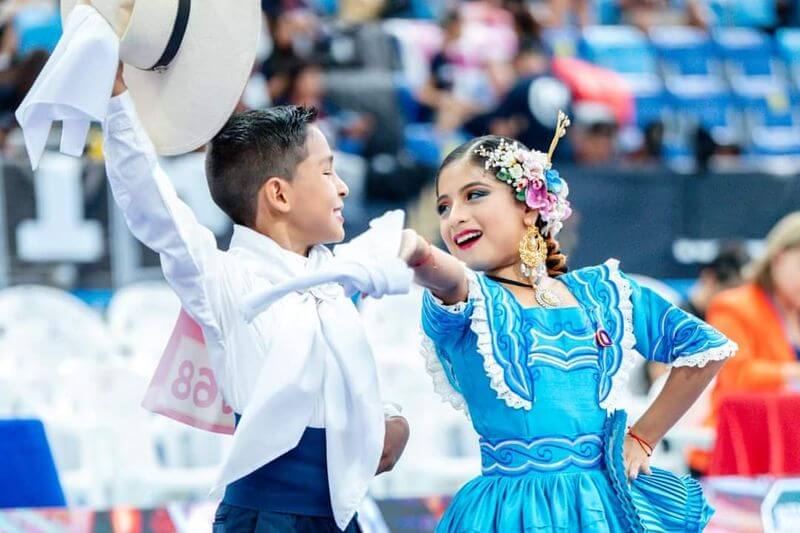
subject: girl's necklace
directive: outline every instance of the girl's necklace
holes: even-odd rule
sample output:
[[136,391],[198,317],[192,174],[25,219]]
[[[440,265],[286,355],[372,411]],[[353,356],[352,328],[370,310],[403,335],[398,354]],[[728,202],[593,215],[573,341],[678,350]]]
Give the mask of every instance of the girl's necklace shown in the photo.
[[497,276],[489,275],[487,273],[486,277],[494,281],[520,287],[533,288],[531,284],[526,283]]
[[559,307],[561,303],[561,299],[548,289],[544,289],[538,285],[534,285],[528,284],[514,280],[486,274],[486,277],[497,282],[525,288],[533,289],[536,302],[541,307],[550,309]]

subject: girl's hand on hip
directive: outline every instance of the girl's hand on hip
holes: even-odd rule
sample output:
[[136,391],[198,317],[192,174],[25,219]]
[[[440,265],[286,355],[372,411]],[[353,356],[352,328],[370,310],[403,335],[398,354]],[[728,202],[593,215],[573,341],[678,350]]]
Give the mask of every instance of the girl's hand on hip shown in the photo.
[[640,473],[648,475],[652,474],[650,467],[650,458],[640,443],[633,439],[630,435],[626,435],[623,448],[623,455],[626,473],[629,481],[635,480]]

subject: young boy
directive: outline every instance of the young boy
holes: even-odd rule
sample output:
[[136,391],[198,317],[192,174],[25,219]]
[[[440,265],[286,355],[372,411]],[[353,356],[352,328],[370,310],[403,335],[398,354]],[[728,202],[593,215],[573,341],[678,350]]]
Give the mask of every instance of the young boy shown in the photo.
[[[246,419],[241,417],[254,396],[264,397],[262,367],[268,363],[278,370],[303,357],[301,345],[331,351],[326,342],[276,342],[276,335],[293,326],[279,302],[248,325],[240,313],[241,298],[267,284],[272,271],[283,268],[289,277],[315,267],[326,254],[316,245],[341,241],[344,237],[342,206],[349,189],[333,170],[332,152],[320,129],[314,125],[315,110],[291,106],[235,114],[208,145],[206,168],[209,188],[214,201],[236,223],[229,252],[218,251],[213,234],[198,223],[190,209],[179,198],[157,161],[155,151],[139,121],[119,72],[104,126],[107,174],[114,196],[136,238],[160,254],[164,275],[180,298],[185,309],[202,328],[215,373],[226,400],[242,422],[236,433],[244,432]],[[374,418],[359,417],[359,403],[351,406],[355,414],[325,412],[328,394],[351,398],[337,388],[352,387],[345,368],[343,379],[310,392],[302,372],[296,374],[298,383],[284,382],[280,370],[266,388],[283,399],[285,408],[268,419],[279,423],[257,428],[256,446],[245,446],[249,458],[231,457],[227,463],[227,488],[214,522],[214,533],[234,531],[306,532],[359,531],[354,516],[365,494],[368,476],[391,469],[403,450],[409,434],[407,422],[399,416],[386,419],[384,427],[369,427],[368,433],[379,438],[376,457],[353,456],[341,435]],[[368,440],[366,435],[348,435],[346,442],[357,443]],[[356,424],[341,424],[342,417],[356,420]],[[326,381],[331,368],[325,366]]]

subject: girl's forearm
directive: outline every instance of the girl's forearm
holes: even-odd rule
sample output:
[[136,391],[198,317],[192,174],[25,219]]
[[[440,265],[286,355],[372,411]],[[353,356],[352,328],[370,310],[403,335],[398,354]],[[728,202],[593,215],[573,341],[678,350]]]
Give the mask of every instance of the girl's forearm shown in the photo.
[[414,271],[416,282],[422,286],[429,289],[436,297],[442,300],[444,304],[449,305],[466,301],[468,294],[467,277],[462,263],[449,254],[441,250],[419,237],[419,243],[414,252],[408,259],[408,263]]
[[710,361],[703,367],[673,367],[662,390],[642,417],[631,427],[635,433],[648,441],[651,445],[655,445],[686,412],[697,399],[712,380],[723,364],[723,361]]

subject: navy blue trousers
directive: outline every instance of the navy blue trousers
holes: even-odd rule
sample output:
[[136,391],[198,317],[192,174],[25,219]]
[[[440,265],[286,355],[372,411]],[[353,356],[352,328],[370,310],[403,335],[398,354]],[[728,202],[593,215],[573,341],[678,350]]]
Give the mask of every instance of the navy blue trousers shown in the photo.
[[[216,512],[213,527],[213,533],[341,533],[333,518],[255,510],[221,503]],[[355,519],[353,519],[343,533],[360,533],[361,531]]]

